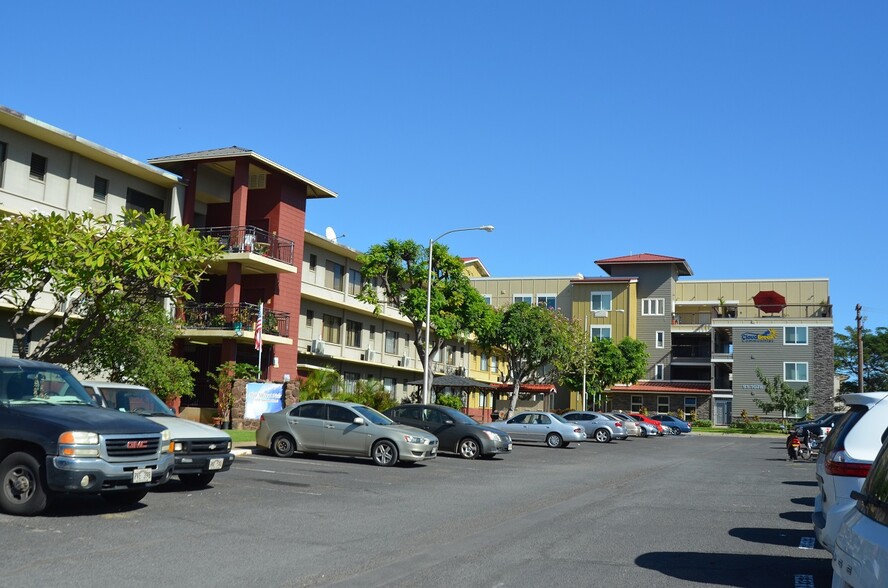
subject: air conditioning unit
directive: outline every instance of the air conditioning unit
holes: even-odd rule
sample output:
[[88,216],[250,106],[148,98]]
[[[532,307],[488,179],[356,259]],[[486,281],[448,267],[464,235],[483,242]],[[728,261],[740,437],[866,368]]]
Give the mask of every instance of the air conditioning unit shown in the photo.
[[455,375],[460,376],[466,376],[466,368],[464,367],[457,367],[455,370]]
[[313,339],[311,346],[311,352],[315,354],[320,354],[318,355],[324,354],[324,340]]
[[378,352],[371,349],[367,349],[364,354],[364,360],[372,362],[378,361]]
[[404,354],[399,361],[399,366],[404,367],[410,367],[410,358]]
[[608,316],[608,311],[604,310],[597,310],[593,312],[593,317],[598,318],[607,318]]

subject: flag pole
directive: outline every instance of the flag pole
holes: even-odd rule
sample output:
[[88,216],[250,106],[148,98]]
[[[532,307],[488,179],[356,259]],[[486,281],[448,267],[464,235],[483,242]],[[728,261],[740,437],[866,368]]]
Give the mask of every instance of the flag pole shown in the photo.
[[255,348],[258,352],[257,379],[261,381],[262,342],[263,318],[263,302],[259,301],[258,317],[256,323],[255,333],[254,334]]

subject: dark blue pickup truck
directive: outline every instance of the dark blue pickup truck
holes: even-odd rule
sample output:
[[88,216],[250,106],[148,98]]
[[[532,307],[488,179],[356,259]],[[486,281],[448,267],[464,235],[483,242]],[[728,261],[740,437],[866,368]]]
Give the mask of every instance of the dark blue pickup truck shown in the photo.
[[170,478],[174,461],[169,431],[164,427],[139,416],[98,407],[77,380],[63,368],[49,363],[0,357],[0,496],[0,510],[16,515],[33,515],[42,512],[57,493],[97,493],[111,503],[123,505],[141,501],[151,487],[164,483]]

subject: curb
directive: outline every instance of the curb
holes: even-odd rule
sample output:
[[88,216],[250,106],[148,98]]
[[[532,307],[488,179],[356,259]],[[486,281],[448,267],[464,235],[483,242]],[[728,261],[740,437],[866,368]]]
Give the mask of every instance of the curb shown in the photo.
[[235,447],[230,451],[236,456],[247,456],[253,454],[253,450],[248,448],[243,448]]

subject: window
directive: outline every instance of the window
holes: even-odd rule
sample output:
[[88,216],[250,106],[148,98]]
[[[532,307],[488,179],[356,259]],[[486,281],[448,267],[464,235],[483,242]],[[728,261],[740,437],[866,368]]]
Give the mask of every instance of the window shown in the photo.
[[669,396],[657,396],[657,409],[658,413],[669,413]]
[[164,201],[128,187],[126,199],[126,209],[135,210],[141,212],[146,212],[153,209],[159,215],[164,214]]
[[346,345],[352,347],[361,347],[362,323],[352,320],[346,320]]
[[326,418],[327,408],[327,404],[323,403],[312,403],[308,404],[304,404],[300,406],[295,410],[296,414],[291,413],[291,416],[297,416],[301,418],[324,419]]
[[326,264],[325,287],[342,292],[344,289],[343,279],[344,271],[344,267],[340,264],[328,260]]
[[369,328],[369,345],[370,347],[375,349],[376,333],[376,326],[372,324]]
[[785,327],[785,333],[784,342],[788,345],[808,345],[807,331],[807,327],[796,326],[792,327]]
[[44,181],[47,167],[47,158],[32,152],[31,156],[30,169],[30,178],[40,181]]
[[480,370],[482,371],[486,371],[489,369],[488,358],[486,352],[482,352],[480,362]]
[[603,292],[599,293],[591,293],[591,311],[608,311],[612,310],[612,294],[609,292]]
[[342,406],[331,404],[328,407],[328,420],[345,423],[352,423],[357,415],[350,410]]
[[345,392],[350,394],[354,393],[357,384],[360,379],[360,374],[346,371],[347,372],[343,372],[343,377]]
[[664,299],[659,298],[642,299],[642,316],[656,316],[664,314]]
[[513,296],[513,302],[525,302],[532,305],[532,295],[526,294],[517,294]]
[[494,373],[498,371],[498,361],[497,356],[492,354],[489,359],[490,359],[490,371]]
[[317,266],[317,255],[315,254],[310,254],[309,257],[309,270],[311,271],[315,271]]
[[689,421],[694,420],[696,414],[697,406],[697,398],[692,396],[688,396],[684,398],[684,408],[685,420]]
[[348,288],[348,293],[353,296],[358,296],[361,292],[363,281],[361,273],[357,270],[353,269],[349,269],[348,274],[348,279],[349,283]]
[[635,413],[639,413],[643,407],[643,403],[642,396],[638,395],[632,395],[630,400],[631,406],[631,412]]
[[594,326],[590,328],[590,340],[603,339],[611,339],[611,326]]
[[389,354],[398,354],[398,332],[390,330],[385,330],[385,352]]
[[390,395],[394,396],[396,389],[396,381],[394,378],[390,378],[386,377],[387,378],[383,378],[383,389]]
[[492,305],[492,299],[491,295],[488,295],[486,294],[481,296],[488,305]]
[[663,380],[664,378],[664,364],[656,364],[655,367],[655,374],[654,379],[657,380]]
[[338,344],[340,341],[342,320],[341,317],[327,314],[323,314],[323,326],[322,339],[326,342]]
[[808,366],[807,362],[799,362],[793,363],[784,363],[784,380],[787,382],[808,382]]
[[5,164],[7,156],[7,144],[4,142],[0,142],[0,188],[3,184],[3,173],[5,168]]
[[108,193],[108,180],[99,176],[95,176],[94,185],[94,191],[93,198],[101,201],[105,201]]
[[314,310],[306,310],[305,317],[306,333],[309,338],[313,338],[313,332]]
[[656,334],[656,348],[664,348],[665,344],[665,335],[664,331],[657,331]]
[[537,305],[540,306],[545,307],[552,310],[556,309],[556,296],[551,294],[541,294],[537,296]]

